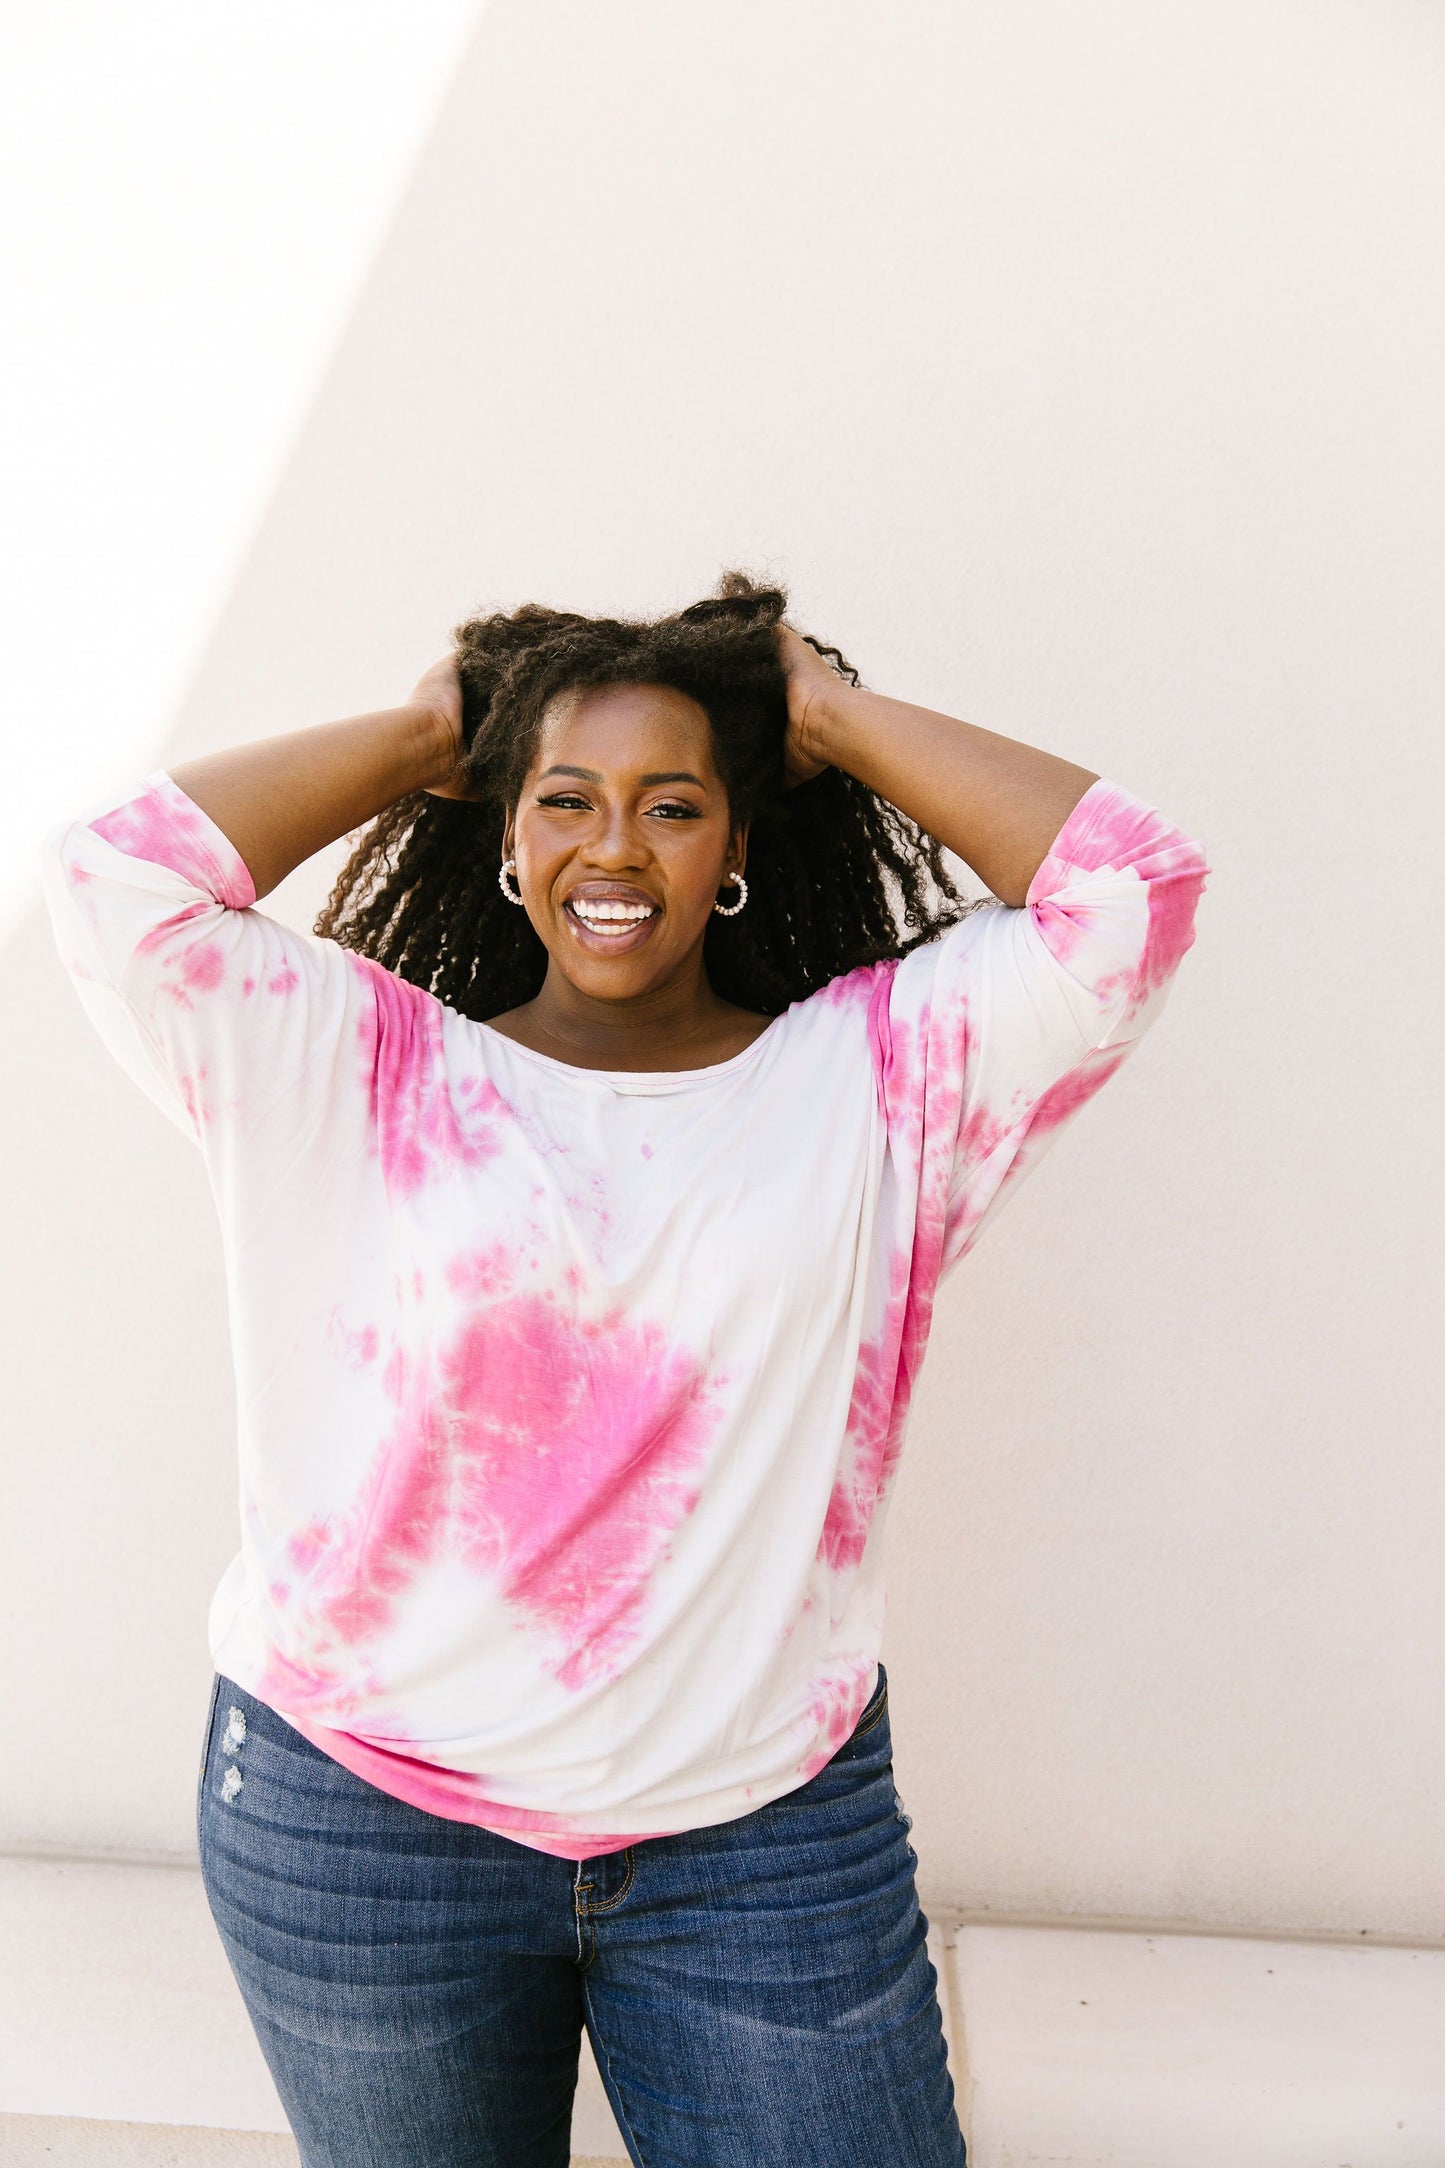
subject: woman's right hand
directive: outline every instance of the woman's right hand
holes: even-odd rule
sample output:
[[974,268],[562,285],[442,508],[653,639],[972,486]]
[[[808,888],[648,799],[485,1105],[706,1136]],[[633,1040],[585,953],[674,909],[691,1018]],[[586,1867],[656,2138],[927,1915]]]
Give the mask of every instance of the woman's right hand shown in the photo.
[[428,709],[436,720],[438,751],[436,778],[422,786],[429,794],[463,800],[474,799],[476,795],[456,773],[465,751],[462,728],[462,693],[456,655],[452,651],[429,667],[412,690],[410,704]]

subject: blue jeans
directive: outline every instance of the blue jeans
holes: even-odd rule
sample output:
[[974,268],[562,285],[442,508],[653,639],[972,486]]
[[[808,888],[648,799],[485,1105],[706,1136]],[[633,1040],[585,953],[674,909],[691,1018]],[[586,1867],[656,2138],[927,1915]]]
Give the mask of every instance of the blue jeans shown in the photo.
[[657,2168],[965,2168],[905,1813],[894,1788],[883,1668],[853,1735],[813,1780],[751,1814],[575,1864],[401,1802],[340,1767],[234,1682],[217,1677],[197,1789],[203,1879],[214,1918],[307,2168],[565,2168],[583,2024],[633,2162]]

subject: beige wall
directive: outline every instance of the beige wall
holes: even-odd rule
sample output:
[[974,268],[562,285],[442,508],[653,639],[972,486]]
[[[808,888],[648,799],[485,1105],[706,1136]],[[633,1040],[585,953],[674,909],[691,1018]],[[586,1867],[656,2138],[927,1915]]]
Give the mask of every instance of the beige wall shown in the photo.
[[[706,589],[724,561],[771,566],[794,580],[798,619],[844,645],[869,682],[1060,751],[1148,796],[1206,841],[1215,870],[1192,952],[1157,1034],[1024,1189],[945,1293],[895,1514],[889,1643],[900,1788],[915,1817],[925,1902],[969,1909],[1445,1937],[1438,1799],[1445,1784],[1438,1206],[1441,420],[1440,141],[1445,25],[1412,4],[814,5],[747,0],[726,9],[498,3],[488,11],[185,698],[135,767],[401,697],[463,611],[486,600],[650,609]],[[233,1545],[232,1414],[220,1250],[200,1160],[108,1062],[62,977],[36,901],[0,958],[17,1059],[5,1068],[6,1362],[2,1842],[184,1854],[207,1683],[204,1607]],[[266,903],[304,924],[327,882],[318,862]]]

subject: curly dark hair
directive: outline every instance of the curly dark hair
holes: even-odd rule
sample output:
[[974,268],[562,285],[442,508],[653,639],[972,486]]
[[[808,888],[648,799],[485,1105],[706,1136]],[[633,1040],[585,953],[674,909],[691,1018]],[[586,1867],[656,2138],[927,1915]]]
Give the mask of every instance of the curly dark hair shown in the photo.
[[[462,689],[464,755],[459,775],[477,798],[451,800],[419,790],[397,800],[369,824],[343,867],[312,930],[371,958],[482,1022],[534,998],[545,976],[548,952],[525,916],[503,898],[496,877],[506,813],[516,806],[549,704],[570,689],[622,683],[666,685],[694,697],[710,718],[715,762],[735,821],[748,820],[749,907],[735,917],[714,916],[704,939],[704,963],[712,989],[730,1003],[774,1015],[856,966],[903,954],[979,906],[958,892],[935,840],[879,796],[836,767],[785,790],[786,681],[774,634],[788,603],[785,590],[728,570],[712,596],[657,620],[596,618],[532,604],[469,618],[452,632]],[[852,685],[861,681],[837,648],[802,635]]]

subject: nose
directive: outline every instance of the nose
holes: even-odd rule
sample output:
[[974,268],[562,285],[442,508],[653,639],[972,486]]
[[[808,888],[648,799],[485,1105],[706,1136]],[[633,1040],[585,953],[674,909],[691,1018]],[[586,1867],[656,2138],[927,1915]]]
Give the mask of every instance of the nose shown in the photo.
[[589,831],[583,856],[602,871],[612,873],[636,869],[645,864],[650,856],[645,833],[639,820],[620,805],[608,806],[604,803]]

